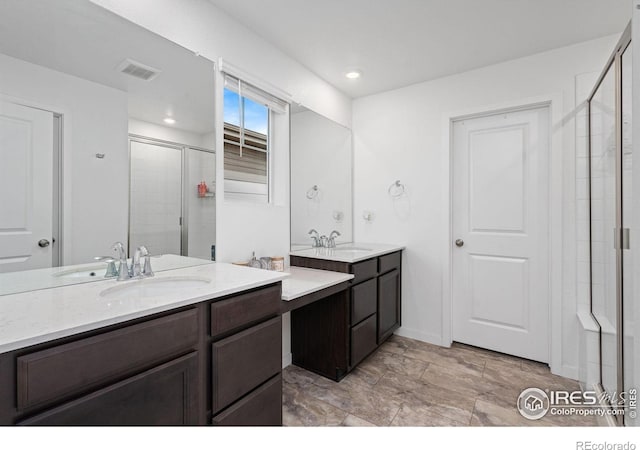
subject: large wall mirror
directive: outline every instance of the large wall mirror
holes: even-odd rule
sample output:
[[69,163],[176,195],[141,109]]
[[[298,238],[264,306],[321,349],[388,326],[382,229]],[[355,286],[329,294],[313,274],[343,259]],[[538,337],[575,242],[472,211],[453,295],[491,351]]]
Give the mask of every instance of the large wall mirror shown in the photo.
[[329,236],[334,230],[341,234],[336,239],[336,244],[353,242],[352,173],[352,139],[350,130],[302,106],[292,106],[291,113],[291,249],[295,250],[312,247],[312,241],[309,231],[315,230],[321,235]]
[[[215,189],[216,167],[214,129],[214,63],[85,0],[3,0],[0,4],[0,294],[102,279],[101,264],[94,261],[95,256],[112,255],[112,243],[122,241],[131,253],[142,244],[154,255],[156,271],[184,265],[162,255],[181,255],[195,258],[189,264],[214,259],[216,226]],[[52,268],[92,263],[97,269],[70,273]]]

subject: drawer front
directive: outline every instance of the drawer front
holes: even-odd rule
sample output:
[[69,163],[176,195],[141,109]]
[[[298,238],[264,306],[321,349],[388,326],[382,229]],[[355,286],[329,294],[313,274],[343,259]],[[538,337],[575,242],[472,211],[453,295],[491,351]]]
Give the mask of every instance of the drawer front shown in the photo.
[[280,310],[281,298],[281,283],[261,289],[248,293],[239,295],[229,299],[216,302],[211,304],[211,336],[216,336],[236,330],[265,319],[278,315]]
[[351,329],[351,366],[353,367],[361,361],[377,347],[376,340],[376,323],[377,319],[375,314]]
[[86,391],[95,386],[140,370],[184,350],[195,348],[198,338],[198,318],[196,308],[163,317],[26,355],[17,358],[17,403],[20,410],[65,397],[76,392]]
[[197,353],[194,352],[93,393],[18,423],[18,425],[94,425],[120,426],[127,425],[147,426],[152,425],[196,425],[198,416],[198,363]]
[[266,383],[213,418],[212,424],[219,426],[282,426],[282,376],[279,374]]
[[379,273],[382,274],[390,271],[396,269],[400,270],[401,262],[401,252],[397,252],[390,254],[379,257]]
[[273,376],[281,372],[282,360],[282,333],[281,316],[272,319],[212,344],[212,398],[214,414],[237,400]]
[[378,264],[377,257],[372,259],[356,263],[351,265],[351,272],[354,276],[354,279],[351,280],[352,284],[356,284],[360,282],[375,277],[377,274]]
[[376,313],[377,305],[377,279],[372,279],[357,285],[351,288],[351,325],[355,325],[372,314]]

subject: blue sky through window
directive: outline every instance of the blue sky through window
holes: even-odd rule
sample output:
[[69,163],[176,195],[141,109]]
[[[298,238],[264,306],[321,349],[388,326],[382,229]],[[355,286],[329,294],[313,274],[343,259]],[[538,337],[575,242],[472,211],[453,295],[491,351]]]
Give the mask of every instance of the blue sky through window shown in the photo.
[[[264,105],[255,102],[245,97],[244,102],[244,125],[245,129],[255,131],[266,135],[268,131],[268,108]],[[224,93],[224,121],[233,125],[240,126],[239,97],[237,93],[225,88]]]

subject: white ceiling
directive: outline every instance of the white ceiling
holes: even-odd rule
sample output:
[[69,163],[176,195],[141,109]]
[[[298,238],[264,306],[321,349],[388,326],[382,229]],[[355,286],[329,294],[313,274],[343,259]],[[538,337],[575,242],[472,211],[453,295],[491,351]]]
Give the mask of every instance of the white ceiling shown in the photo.
[[[69,0],[0,0],[0,53],[127,92],[130,117],[166,126],[162,121],[165,116],[172,115],[176,121],[174,128],[201,134],[212,132],[214,127],[214,68],[213,63],[157,35],[87,1]],[[126,57],[161,70],[160,74],[151,81],[143,81],[121,73],[116,68]]]
[[[339,89],[353,97],[368,95],[489,65],[600,37],[622,32],[631,17],[632,2],[628,0],[208,0]],[[343,74],[352,67],[363,71],[361,80],[347,80]]]

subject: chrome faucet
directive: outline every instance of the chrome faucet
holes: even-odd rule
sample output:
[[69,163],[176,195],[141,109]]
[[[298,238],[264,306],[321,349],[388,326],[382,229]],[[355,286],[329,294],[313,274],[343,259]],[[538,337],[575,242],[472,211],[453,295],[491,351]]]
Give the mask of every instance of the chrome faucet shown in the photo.
[[334,248],[336,247],[335,238],[342,235],[338,232],[339,231],[333,230],[330,234],[328,241],[327,247],[330,248]]
[[322,235],[319,239],[320,245],[319,245],[320,247],[327,248],[328,246],[328,239],[326,235]]
[[311,229],[308,233],[310,236],[311,234],[311,239],[313,239],[313,246],[314,248],[319,247],[321,246],[320,241],[319,233],[314,229]]
[[126,251],[122,242],[117,242],[113,244],[113,250],[118,252],[119,265],[118,272],[118,281],[122,281],[127,280],[131,278],[131,276],[127,262],[127,258]]

